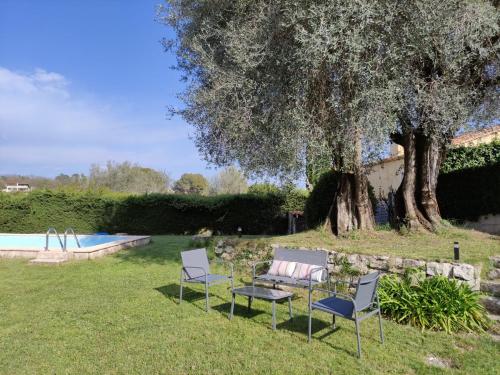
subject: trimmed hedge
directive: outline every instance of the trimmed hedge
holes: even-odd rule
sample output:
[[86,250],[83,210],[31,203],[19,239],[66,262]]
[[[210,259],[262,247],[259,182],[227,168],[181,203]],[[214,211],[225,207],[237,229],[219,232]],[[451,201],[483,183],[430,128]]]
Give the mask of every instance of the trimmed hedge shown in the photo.
[[467,220],[477,220],[478,216],[489,214],[500,214],[500,162],[493,165],[486,165],[481,167],[458,170],[447,173],[442,173],[439,175],[437,188],[437,197],[442,216],[448,219],[455,219],[460,221]]
[[132,234],[186,234],[195,233],[205,228],[225,234],[235,233],[240,225],[244,234],[286,233],[287,221],[283,211],[284,200],[283,196],[274,194],[260,195],[249,194],[206,197],[202,196],[151,194],[147,195],[129,196],[114,194],[105,195],[91,192],[79,193],[72,193],[56,191],[36,191],[29,194],[0,194],[0,232],[31,233],[45,232],[48,227],[55,227],[59,232],[68,227],[74,227],[79,233],[100,231],[117,232],[124,232]]
[[459,147],[448,150],[446,157],[441,167],[441,173],[447,173],[463,169],[477,168],[500,163],[500,141],[495,141],[490,143],[467,147]]

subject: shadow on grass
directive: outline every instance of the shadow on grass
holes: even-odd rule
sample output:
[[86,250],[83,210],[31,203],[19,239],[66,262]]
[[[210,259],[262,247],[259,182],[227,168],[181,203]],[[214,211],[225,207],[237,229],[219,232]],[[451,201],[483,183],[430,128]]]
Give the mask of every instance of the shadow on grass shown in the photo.
[[[253,308],[250,310],[245,306],[235,303],[234,312],[234,316],[242,317],[250,319],[257,316],[265,313],[264,311],[257,309]],[[222,304],[213,307],[211,308],[219,312],[227,317],[229,317],[231,305],[230,301]]]

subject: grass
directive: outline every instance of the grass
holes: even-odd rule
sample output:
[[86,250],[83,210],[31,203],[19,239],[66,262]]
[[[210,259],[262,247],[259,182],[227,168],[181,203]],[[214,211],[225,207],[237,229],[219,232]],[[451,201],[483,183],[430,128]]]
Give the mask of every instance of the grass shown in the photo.
[[379,230],[367,233],[360,231],[356,231],[345,237],[335,237],[320,230],[313,230],[287,236],[278,236],[270,238],[270,242],[293,246],[318,247],[349,253],[380,255],[390,255],[409,258],[429,260],[440,260],[453,261],[453,242],[458,240],[460,247],[460,261],[468,263],[486,263],[489,256],[500,254],[500,237],[464,228],[450,226],[437,233],[411,233],[401,234],[393,230]]
[[[189,246],[189,238],[181,236],[157,236],[151,245],[91,261],[73,262],[59,266],[30,265],[24,260],[0,260],[0,374],[125,373],[153,374],[158,373],[184,374],[191,373],[256,373],[415,374],[442,373],[473,374],[495,374],[500,372],[498,359],[499,345],[487,335],[449,335],[437,332],[421,332],[415,328],[384,321],[386,338],[384,346],[379,343],[376,319],[369,319],[362,324],[363,361],[355,357],[356,345],[352,321],[338,321],[340,328],[330,335],[329,316],[315,313],[313,324],[313,344],[307,344],[306,298],[301,293],[293,301],[295,316],[294,322],[287,322],[287,304],[279,304],[277,309],[278,329],[271,332],[271,306],[268,302],[255,300],[253,313],[247,313],[245,299],[237,297],[234,321],[228,321],[230,294],[227,286],[221,285],[211,289],[212,312],[205,314],[202,288],[194,286],[183,304],[178,304],[179,251]],[[443,358],[452,368],[443,370],[425,364],[428,355]],[[250,269],[238,269],[236,284],[240,285],[249,280]]]

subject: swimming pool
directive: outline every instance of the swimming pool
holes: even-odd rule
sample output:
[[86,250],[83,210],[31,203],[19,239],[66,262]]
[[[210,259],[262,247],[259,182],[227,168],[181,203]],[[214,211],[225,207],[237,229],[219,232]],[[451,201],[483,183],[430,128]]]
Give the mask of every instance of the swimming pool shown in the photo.
[[[81,246],[79,247],[74,237],[71,235],[67,237],[67,253],[71,253],[71,258],[78,259],[91,259],[118,251],[122,249],[148,244],[152,238],[148,236],[110,235],[76,235]],[[39,252],[46,252],[46,234],[0,234],[0,257],[15,257],[36,258]],[[63,251],[62,247],[57,236],[52,233],[49,237],[49,242],[48,251],[53,252],[59,252]],[[60,235],[61,242],[64,242],[64,236]]]

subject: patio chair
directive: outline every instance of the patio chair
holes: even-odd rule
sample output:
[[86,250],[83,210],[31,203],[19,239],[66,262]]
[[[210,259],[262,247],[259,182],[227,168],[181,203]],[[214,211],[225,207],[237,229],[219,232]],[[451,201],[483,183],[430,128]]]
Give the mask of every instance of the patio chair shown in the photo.
[[228,264],[230,268],[230,276],[225,275],[211,274],[207,254],[205,248],[190,250],[181,252],[182,265],[180,281],[180,292],[179,303],[182,303],[183,291],[183,282],[192,283],[204,284],[205,288],[206,307],[206,311],[209,312],[209,294],[208,292],[209,286],[230,281],[231,285],[231,289],[233,289],[233,267],[232,263],[218,260],[215,262]]
[[357,338],[357,350],[358,358],[361,358],[361,348],[359,326],[360,322],[368,318],[377,314],[379,321],[380,337],[382,344],[384,341],[381,316],[379,301],[377,291],[378,281],[380,276],[379,272],[374,272],[359,278],[354,296],[338,293],[336,286],[334,291],[326,290],[317,288],[313,289],[327,292],[331,296],[309,304],[308,342],[311,342],[312,314],[312,310],[319,310],[333,315],[333,329],[335,329],[335,320],[336,316],[354,321]]

